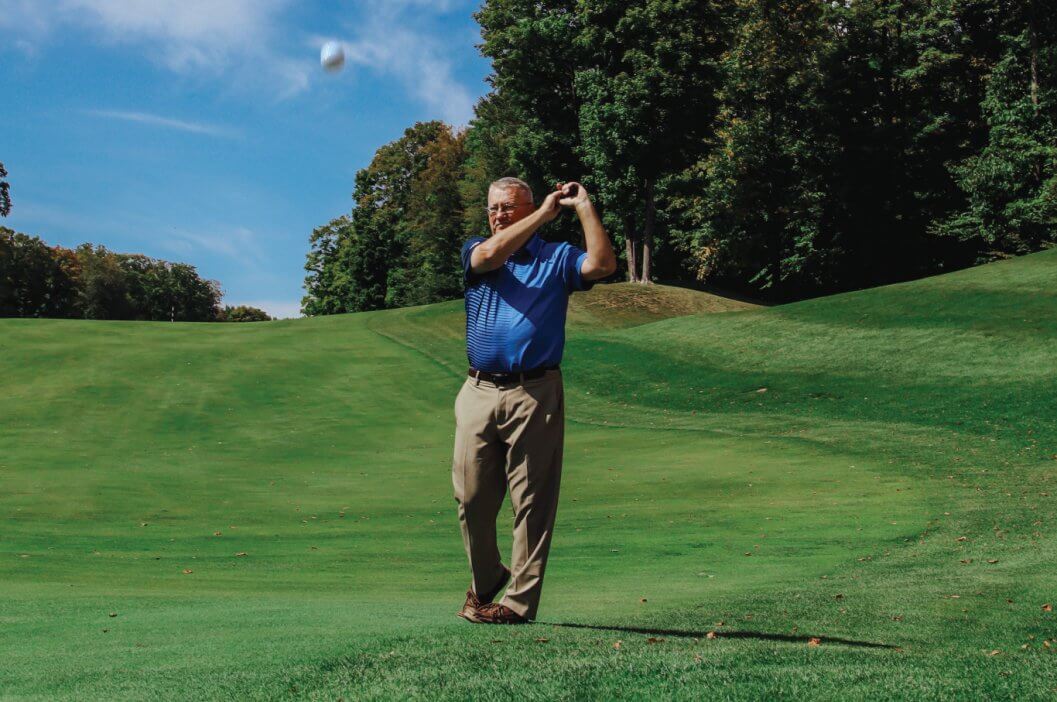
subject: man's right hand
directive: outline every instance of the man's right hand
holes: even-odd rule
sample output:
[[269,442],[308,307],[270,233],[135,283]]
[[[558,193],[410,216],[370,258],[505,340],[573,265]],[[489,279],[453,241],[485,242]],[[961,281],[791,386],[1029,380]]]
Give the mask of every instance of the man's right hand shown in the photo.
[[559,201],[563,196],[562,191],[553,191],[546,196],[539,209],[541,216],[542,222],[549,222],[556,218],[563,208]]

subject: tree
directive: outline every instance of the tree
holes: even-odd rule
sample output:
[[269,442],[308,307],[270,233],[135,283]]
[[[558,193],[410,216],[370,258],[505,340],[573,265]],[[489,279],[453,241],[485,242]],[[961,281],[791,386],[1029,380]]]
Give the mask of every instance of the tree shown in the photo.
[[[778,296],[804,279],[822,276],[827,252],[822,224],[823,174],[832,142],[825,132],[817,95],[823,79],[819,64],[824,41],[821,6],[812,0],[737,0],[737,24],[732,45],[722,58],[723,82],[719,93],[721,105],[716,125],[716,148],[682,175],[683,188],[691,193],[675,200],[687,209],[692,229],[683,232],[686,247],[693,252],[703,276],[719,275],[747,282],[753,289]],[[696,195],[694,185],[704,184]]]
[[349,311],[362,311],[428,303],[459,296],[462,289],[459,250],[463,230],[462,187],[463,168],[466,157],[465,135],[453,133],[450,127],[438,121],[415,124],[396,140],[379,148],[369,166],[357,172],[353,213],[312,232],[312,248],[306,262],[306,296],[302,304],[306,314],[327,314]]
[[255,307],[244,305],[233,306],[227,305],[218,314],[216,320],[222,322],[247,322],[270,321],[273,319],[264,311]]
[[86,319],[129,319],[131,310],[126,297],[128,281],[118,256],[104,247],[86,243],[77,247],[76,254],[80,264],[80,275],[76,305],[79,315]]
[[977,242],[984,261],[1002,255],[1028,253],[1057,243],[1057,18],[1038,0],[1003,3],[1003,55],[988,80],[983,109],[988,128],[987,142],[983,149],[954,166],[952,170],[968,201],[967,206],[936,227],[936,232],[964,241]]
[[348,271],[341,265],[340,252],[352,245],[354,230],[352,216],[343,215],[313,230],[310,240],[310,250],[307,256],[305,268],[308,274],[305,279],[306,294],[302,300],[301,307],[302,314],[310,316],[341,313],[351,311],[347,306],[350,298],[350,281]]
[[8,174],[2,162],[0,162],[0,216],[7,217],[10,213],[12,205],[9,190],[9,184],[7,181]]
[[64,256],[59,256],[39,238],[16,232],[0,226],[0,317],[44,317],[69,316],[72,286],[70,275],[74,270]]
[[569,179],[569,174],[583,173],[582,163],[578,157],[577,110],[579,103],[574,87],[575,72],[582,64],[576,41],[578,30],[576,0],[488,0],[474,16],[481,26],[481,53],[492,60],[493,73],[488,80],[497,93],[504,96],[503,106],[516,127],[509,143],[511,159],[534,189],[549,190],[556,181]]
[[460,253],[463,236],[462,219],[463,213],[459,181],[466,157],[465,133],[453,134],[447,130],[441,130],[434,140],[423,146],[424,166],[412,179],[409,201],[407,262],[391,283],[388,303],[393,307],[425,304],[460,297],[464,288]]
[[[523,178],[539,197],[552,190],[557,182],[584,178],[590,188],[590,173],[580,157],[579,108],[581,102],[574,80],[578,71],[589,66],[577,40],[582,21],[578,14],[579,0],[486,0],[475,16],[481,27],[480,53],[491,60],[493,72],[488,79],[494,94],[478,105],[477,117],[472,128],[502,135],[501,148],[507,151],[504,167],[490,174],[489,182],[506,174]],[[573,217],[559,217],[548,226],[548,238],[554,240],[579,241],[583,236]]]
[[591,182],[596,185],[611,230],[623,232],[629,281],[640,281],[637,269],[637,244],[642,243],[642,283],[651,283],[651,263],[654,251],[658,182],[687,168],[711,134],[719,76],[717,62],[725,41],[724,23],[729,13],[728,3],[709,0],[653,0],[631,4],[617,0],[585,0],[580,6],[581,31],[576,40],[590,66],[579,71],[575,77],[581,144],[577,148],[591,173]]

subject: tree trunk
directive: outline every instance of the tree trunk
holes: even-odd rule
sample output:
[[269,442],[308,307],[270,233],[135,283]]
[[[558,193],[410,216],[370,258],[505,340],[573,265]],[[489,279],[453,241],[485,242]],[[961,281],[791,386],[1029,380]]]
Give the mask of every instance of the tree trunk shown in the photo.
[[645,219],[643,237],[643,259],[641,284],[648,285],[652,283],[651,272],[652,245],[656,210],[655,205],[653,180],[647,179],[646,187]]
[[633,283],[638,282],[637,265],[637,239],[634,224],[634,218],[630,216],[624,218],[624,230],[626,246],[626,253],[628,269],[628,281]]
[[1035,4],[1032,3],[1029,10],[1029,27],[1028,27],[1030,47],[1030,60],[1031,82],[1030,86],[1032,103],[1037,114],[1039,108],[1038,89],[1039,85],[1038,70],[1038,41],[1035,24],[1036,20],[1035,9]]

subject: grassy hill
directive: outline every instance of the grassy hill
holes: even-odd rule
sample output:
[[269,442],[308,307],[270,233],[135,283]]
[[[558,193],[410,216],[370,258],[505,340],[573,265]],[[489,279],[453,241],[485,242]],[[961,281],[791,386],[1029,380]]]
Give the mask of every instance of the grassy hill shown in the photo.
[[[468,581],[450,483],[454,399],[465,371],[462,301],[383,312],[247,325],[0,320],[0,655],[0,697],[15,699],[208,698],[705,698],[939,699],[1051,697],[1057,689],[1057,624],[1053,564],[1057,555],[1057,250],[922,281],[765,309],[678,289],[604,286],[572,297],[565,362],[568,422],[562,497],[539,623],[524,628],[473,627],[455,617]],[[508,509],[500,530],[508,553]]]

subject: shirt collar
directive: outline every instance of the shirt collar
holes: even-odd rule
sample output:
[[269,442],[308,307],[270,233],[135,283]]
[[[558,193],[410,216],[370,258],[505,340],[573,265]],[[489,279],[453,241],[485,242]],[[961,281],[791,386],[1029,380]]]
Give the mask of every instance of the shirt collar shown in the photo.
[[534,232],[528,241],[519,249],[514,254],[519,258],[523,258],[527,256],[535,257],[539,255],[539,251],[543,244],[543,241],[538,232]]

